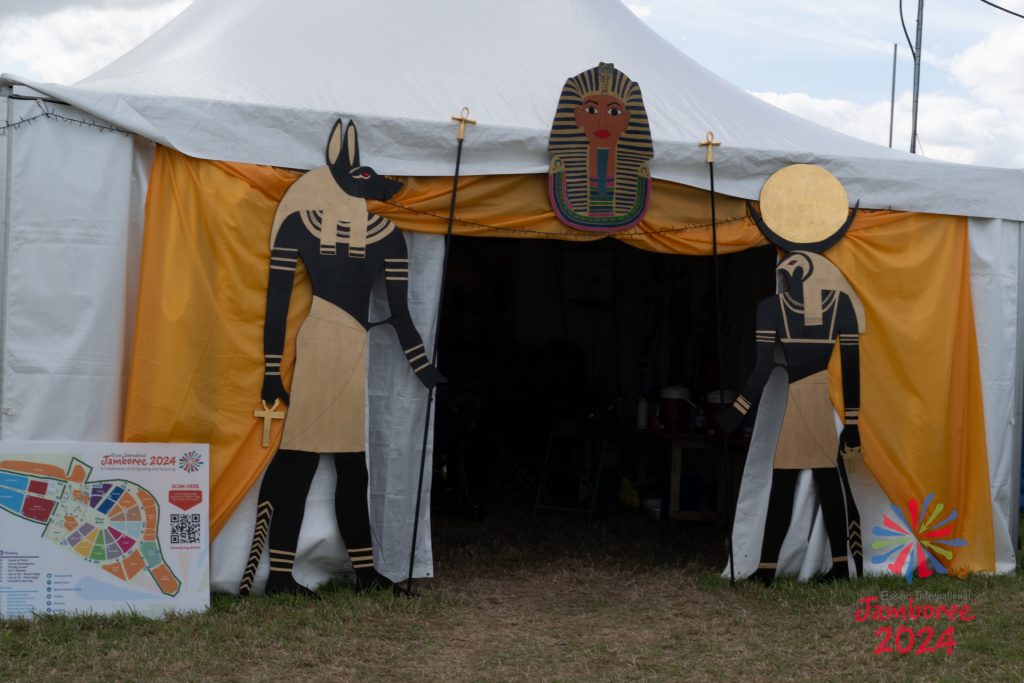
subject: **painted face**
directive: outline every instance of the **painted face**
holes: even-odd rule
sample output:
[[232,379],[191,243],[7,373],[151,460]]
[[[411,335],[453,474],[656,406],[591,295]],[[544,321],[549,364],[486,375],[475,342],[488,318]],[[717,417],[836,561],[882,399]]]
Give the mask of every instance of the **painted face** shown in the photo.
[[583,130],[590,145],[602,148],[613,147],[624,132],[630,119],[630,114],[621,99],[613,95],[589,94],[584,96],[582,104],[576,107],[574,113],[576,125]]

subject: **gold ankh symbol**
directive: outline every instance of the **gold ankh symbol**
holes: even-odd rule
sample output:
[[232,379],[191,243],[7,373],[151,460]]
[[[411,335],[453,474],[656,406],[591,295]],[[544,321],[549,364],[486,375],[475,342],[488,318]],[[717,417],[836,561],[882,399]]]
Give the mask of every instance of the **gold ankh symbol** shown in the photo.
[[713,163],[714,159],[713,150],[714,146],[720,146],[721,142],[715,140],[713,132],[708,131],[706,135],[705,141],[700,142],[699,146],[706,148],[706,159],[707,163]]
[[463,107],[459,116],[452,116],[451,119],[459,123],[459,128],[457,136],[457,140],[465,140],[466,125],[476,125],[476,121],[469,118],[470,111],[468,107]]
[[285,412],[276,410],[280,402],[280,399],[275,399],[273,406],[268,407],[265,401],[261,401],[263,409],[254,411],[254,416],[263,420],[262,443],[262,447],[266,448],[270,446],[270,434],[272,421],[276,419],[284,420],[285,416]]

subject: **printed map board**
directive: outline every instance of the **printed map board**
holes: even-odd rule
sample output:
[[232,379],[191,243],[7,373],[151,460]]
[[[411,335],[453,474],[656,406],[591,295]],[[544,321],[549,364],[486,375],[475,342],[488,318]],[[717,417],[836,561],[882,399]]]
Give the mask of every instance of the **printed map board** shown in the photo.
[[157,618],[167,612],[205,610],[209,605],[209,457],[207,445],[184,444],[0,442],[0,618],[31,617],[35,614],[107,613],[125,611]]

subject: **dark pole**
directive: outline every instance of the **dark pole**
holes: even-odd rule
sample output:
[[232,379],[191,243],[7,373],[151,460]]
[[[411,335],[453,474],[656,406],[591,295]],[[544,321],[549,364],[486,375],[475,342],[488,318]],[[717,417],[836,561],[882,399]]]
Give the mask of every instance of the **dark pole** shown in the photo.
[[892,148],[893,134],[894,111],[895,93],[897,58],[897,45],[895,42],[894,44],[891,89],[890,123],[889,130],[889,148]]
[[912,126],[910,148],[910,153],[916,153],[918,108],[920,79],[921,57],[922,30],[923,26],[923,14],[924,0],[919,0],[918,5],[918,11],[914,57],[914,72],[913,93],[912,116]]
[[[458,117],[452,116],[452,120],[459,123],[456,160],[452,186],[450,207],[445,238],[445,247],[442,262],[442,269],[438,307],[435,320],[434,338],[432,348],[432,363],[436,368],[438,357],[438,338],[447,268],[455,212],[462,151],[467,125],[476,125],[476,121],[469,119],[469,109],[464,107]],[[430,425],[430,419],[435,390],[431,388],[428,393],[428,397],[423,435],[411,548],[407,581],[403,593],[412,596],[412,585],[418,536],[419,520],[423,494],[423,486]]]
[[[720,290],[721,286],[717,237],[717,224],[714,179],[714,147],[722,144],[714,140],[714,135],[709,130],[705,141],[698,144],[706,148],[706,160],[709,172],[711,218],[712,236],[716,326],[716,345],[718,354],[719,376],[719,402],[723,400],[725,388],[726,368],[725,354],[722,336],[722,319]],[[728,435],[720,429],[722,440],[722,456],[725,460],[726,481],[725,486],[728,498],[729,522],[726,529],[729,558],[730,584],[735,585],[734,557],[732,540],[733,494],[732,469],[728,445]]]

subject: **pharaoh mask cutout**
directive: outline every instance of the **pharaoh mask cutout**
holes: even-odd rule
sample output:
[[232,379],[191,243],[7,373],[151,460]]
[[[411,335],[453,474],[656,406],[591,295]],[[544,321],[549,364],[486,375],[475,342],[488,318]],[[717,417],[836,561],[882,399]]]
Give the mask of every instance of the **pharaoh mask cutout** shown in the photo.
[[[405,237],[390,220],[368,213],[366,199],[387,199],[400,189],[402,183],[382,177],[360,161],[356,126],[338,121],[330,134],[326,152],[327,165],[310,170],[294,183],[281,200],[273,222],[264,333],[265,369],[262,396],[265,412],[282,402],[288,405],[281,444],[265,472],[259,493],[256,531],[239,592],[249,594],[265,545],[269,545],[270,573],[265,592],[312,593],[293,579],[292,570],[307,494],[319,461],[318,454],[332,454],[337,472],[335,503],[338,525],[360,588],[389,585],[388,580],[376,572],[367,504],[368,475],[364,449],[364,407],[368,328],[387,322],[395,328],[409,365],[424,385],[432,387],[444,379],[430,361],[408,311],[409,262]],[[310,311],[298,333],[290,397],[280,377],[288,311],[297,260],[303,260],[314,293]],[[369,321],[369,304],[373,281],[383,271],[391,318],[376,324]]]
[[552,156],[549,173],[549,190],[551,205],[556,216],[568,226],[585,231],[612,232],[629,228],[641,220],[649,205],[651,185],[648,163],[654,154],[648,121],[639,85],[607,62],[566,80],[559,99],[549,141],[549,150]]
[[[846,193],[837,179],[819,166],[793,165],[775,173],[763,186],[760,203],[763,215],[750,206],[752,216],[769,240],[789,252],[781,258],[776,272],[785,280],[785,291],[758,303],[756,337],[757,363],[739,398],[718,419],[724,430],[733,431],[747,414],[752,414],[761,400],[783,400],[786,405],[759,412],[758,420],[781,416],[781,425],[758,425],[747,462],[748,469],[771,457],[772,467],[768,509],[758,568],[750,578],[769,585],[774,579],[780,550],[788,529],[799,470],[812,470],[830,544],[832,567],[822,579],[850,578],[849,556],[853,557],[858,576],[863,570],[859,516],[846,474],[843,455],[860,450],[858,424],[860,400],[859,335],[865,331],[863,305],[843,274],[821,252],[836,243],[849,227],[857,208],[850,212]],[[844,408],[843,429],[837,437],[829,387],[828,365],[834,353],[840,354]],[[770,399],[762,394],[772,371],[780,367],[788,381],[786,395]]]

